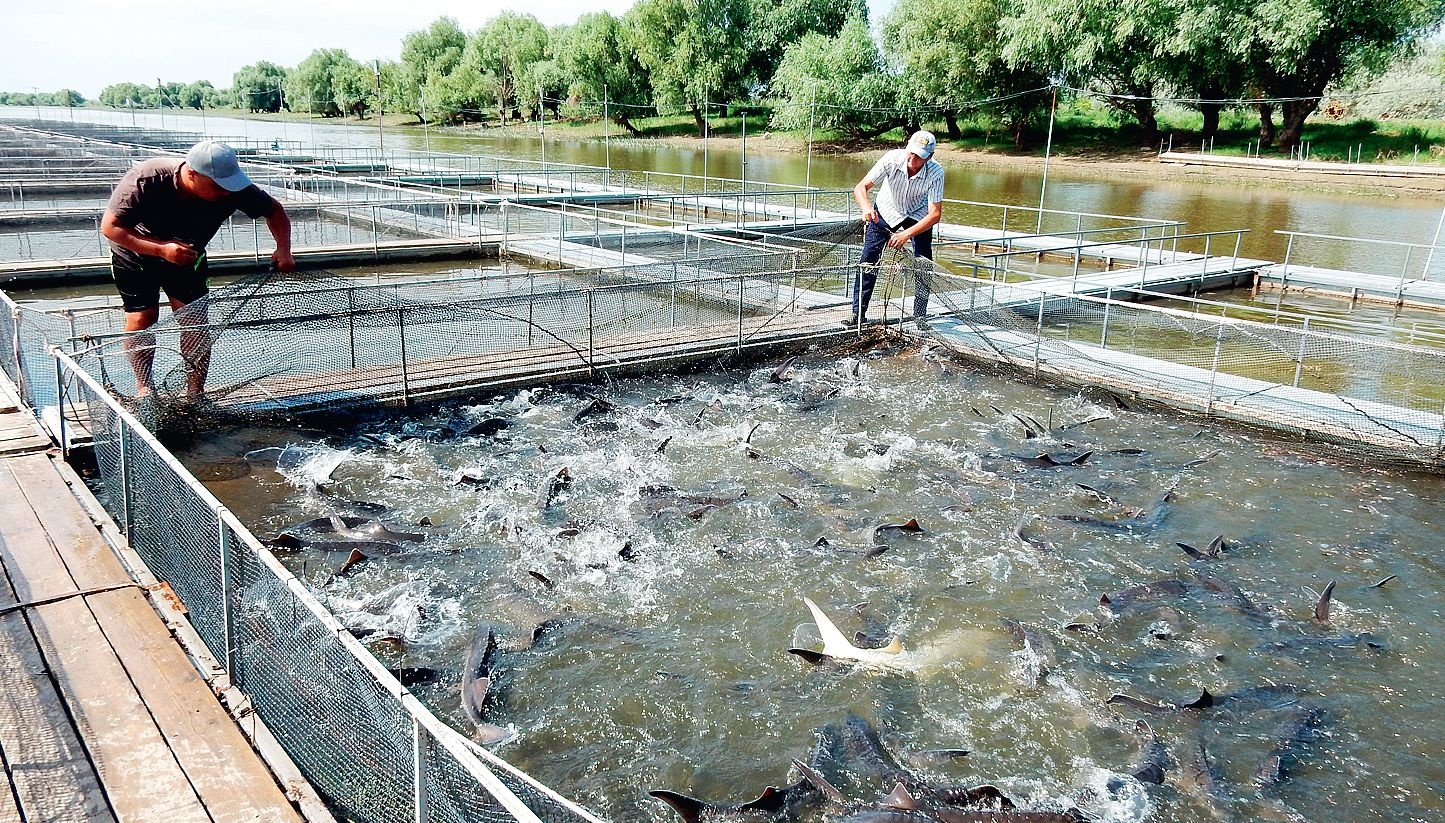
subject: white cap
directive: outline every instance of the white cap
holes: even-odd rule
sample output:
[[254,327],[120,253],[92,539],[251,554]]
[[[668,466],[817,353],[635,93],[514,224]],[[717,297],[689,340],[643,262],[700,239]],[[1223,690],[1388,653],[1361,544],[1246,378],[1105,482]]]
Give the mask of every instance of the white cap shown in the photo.
[[936,147],[936,138],[930,131],[917,131],[907,141],[907,150],[919,157],[926,160],[931,158]]
[[252,181],[240,168],[235,150],[225,144],[215,141],[204,141],[193,146],[187,154],[186,163],[192,170],[209,178],[226,191],[237,192],[251,185]]

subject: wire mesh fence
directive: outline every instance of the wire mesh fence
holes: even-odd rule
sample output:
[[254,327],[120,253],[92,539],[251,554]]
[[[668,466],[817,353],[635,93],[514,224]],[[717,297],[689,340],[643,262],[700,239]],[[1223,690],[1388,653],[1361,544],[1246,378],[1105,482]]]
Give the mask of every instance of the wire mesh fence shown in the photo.
[[493,757],[485,764],[466,741],[423,708],[229,512],[194,479],[164,447],[99,384],[63,353],[56,353],[57,372],[64,386],[62,413],[69,407],[92,435],[104,504],[122,526],[129,542],[158,578],[169,582],[185,604],[197,632],[237,686],[251,698],[253,709],[322,796],[346,819],[372,821],[596,821],[588,812]]

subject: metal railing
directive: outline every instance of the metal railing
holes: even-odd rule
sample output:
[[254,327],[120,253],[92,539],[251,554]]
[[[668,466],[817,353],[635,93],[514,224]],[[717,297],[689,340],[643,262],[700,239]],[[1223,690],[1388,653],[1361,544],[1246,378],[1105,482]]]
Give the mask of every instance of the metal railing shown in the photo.
[[92,435],[106,505],[128,540],[159,578],[168,581],[186,604],[193,625],[236,687],[251,698],[253,707],[315,787],[350,819],[377,821],[582,821],[598,823],[593,815],[472,744],[426,709],[185,467],[68,354],[53,349],[61,421],[83,410],[83,422]]
[[[1445,260],[1445,247],[1428,244],[1280,230],[1274,233],[1286,236],[1287,246],[1280,277],[1282,287],[1288,285],[1291,262],[1294,255],[1297,239],[1325,241],[1360,246],[1370,246],[1404,250],[1402,263],[1397,273],[1345,272],[1385,278],[1394,278],[1396,282],[1395,296],[1397,300],[1403,296],[1407,284],[1411,282],[1433,282],[1430,277],[1437,255]],[[1420,250],[1426,251],[1419,275],[1416,279],[1410,276],[1412,257]]]

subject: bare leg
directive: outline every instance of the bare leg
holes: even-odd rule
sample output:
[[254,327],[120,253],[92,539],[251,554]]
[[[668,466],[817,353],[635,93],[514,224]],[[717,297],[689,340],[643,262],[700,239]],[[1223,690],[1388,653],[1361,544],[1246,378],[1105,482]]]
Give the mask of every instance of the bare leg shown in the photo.
[[200,397],[203,393],[208,374],[212,348],[212,342],[209,330],[202,328],[187,331],[183,327],[194,326],[205,326],[208,322],[208,313],[203,305],[184,313],[179,312],[188,305],[172,299],[171,306],[173,313],[178,313],[179,323],[183,328],[180,338],[180,350],[186,364],[187,374],[186,396],[192,398]]
[[[155,339],[151,334],[135,334],[125,339],[124,348],[131,363],[136,379],[136,397],[144,397],[153,393],[152,374]],[[157,321],[158,307],[134,312],[126,312],[124,330],[128,333],[140,332],[151,327]]]

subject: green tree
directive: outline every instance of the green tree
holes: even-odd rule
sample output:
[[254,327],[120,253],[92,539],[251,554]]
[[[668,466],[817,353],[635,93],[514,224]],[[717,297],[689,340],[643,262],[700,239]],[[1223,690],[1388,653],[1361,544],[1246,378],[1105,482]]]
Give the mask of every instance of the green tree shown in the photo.
[[[968,100],[1009,96],[1049,85],[1047,76],[1024,61],[1012,66],[1003,54],[1003,43],[996,35],[1008,8],[1008,0],[900,0],[883,22],[885,49],[902,64],[904,93],[918,106],[940,109],[951,138],[961,137],[957,119]],[[1049,100],[1046,94],[1032,94],[993,104],[989,109],[1014,137],[1016,147],[1022,148],[1026,131]]]
[[749,79],[759,85],[768,83],[776,72],[787,46],[796,42],[809,32],[816,32],[830,37],[836,35],[851,14],[867,19],[867,0],[750,0],[748,34],[751,51],[748,64]]
[[1253,7],[1247,29],[1240,33],[1252,46],[1251,70],[1256,84],[1270,97],[1281,98],[1282,123],[1277,142],[1282,150],[1297,147],[1306,120],[1317,108],[1326,88],[1333,82],[1352,75],[1367,76],[1385,69],[1394,58],[1415,48],[1426,34],[1438,29],[1445,18],[1445,0],[1391,0],[1387,2],[1359,2],[1355,0],[1264,0]]
[[145,107],[151,91],[148,87],[130,82],[124,82],[107,86],[100,92],[98,100],[102,105],[119,108]]
[[884,73],[883,60],[862,17],[855,15],[849,19],[835,38],[811,32],[786,50],[770,88],[782,100],[773,117],[774,124],[783,128],[801,128],[809,125],[811,113],[814,125],[826,129],[842,130],[854,136],[874,136],[905,124],[907,119],[897,107],[897,79]]
[[509,119],[509,114],[518,108],[518,96],[524,76],[532,64],[544,59],[547,45],[547,31],[536,18],[528,14],[504,12],[491,20],[469,40],[463,56],[463,63],[475,68],[496,106],[500,120],[504,123]]
[[748,60],[748,0],[639,0],[624,16],[625,29],[641,64],[648,73],[655,103],[660,107],[686,107],[693,116],[700,137],[705,133],[705,124],[701,106],[712,95],[728,101],[747,92],[744,81]]
[[189,84],[183,87],[178,94],[180,105],[188,108],[201,109],[206,107],[214,96],[216,90],[209,81],[201,80]]
[[1159,41],[1159,70],[1173,91],[1200,101],[1190,104],[1203,114],[1202,141],[1208,141],[1217,133],[1220,117],[1227,104],[1219,101],[1242,97],[1247,91],[1250,72],[1250,40],[1240,33],[1248,31],[1248,17],[1252,12],[1254,0],[1176,0],[1175,17]]
[[1106,94],[1105,103],[1134,118],[1140,127],[1140,143],[1153,146],[1158,136],[1155,95],[1165,78],[1158,55],[1163,51],[1160,42],[1174,24],[1177,0],[1016,0],[1002,24],[1005,59],[1014,67],[1032,66],[1069,84],[1093,87]]
[[236,107],[252,112],[278,112],[287,104],[283,90],[287,75],[285,68],[266,61],[261,61],[241,68],[233,77],[233,93]]
[[408,33],[403,41],[396,95],[398,101],[416,98],[412,103],[392,104],[395,109],[416,113],[420,122],[424,109],[425,97],[424,91],[433,77],[449,75],[460,64],[468,38],[452,17],[440,17],[427,28]]
[[285,85],[286,94],[293,110],[303,110],[329,117],[339,116],[346,110],[335,97],[333,77],[338,70],[349,70],[351,65],[356,63],[344,49],[314,49],[287,77]]
[[377,80],[376,69],[349,58],[332,63],[330,67],[331,84],[330,89],[331,98],[338,109],[355,115],[358,120],[363,119],[369,109],[375,107],[377,100]]
[[77,91],[70,89],[61,89],[53,94],[53,102],[54,105],[74,108],[84,106],[87,100]]
[[617,124],[637,136],[641,132],[631,123],[631,118],[651,103],[649,77],[641,64],[620,19],[606,12],[584,14],[568,30],[557,46],[559,68],[563,76],[569,81],[568,92],[585,100],[607,101],[607,112]]

